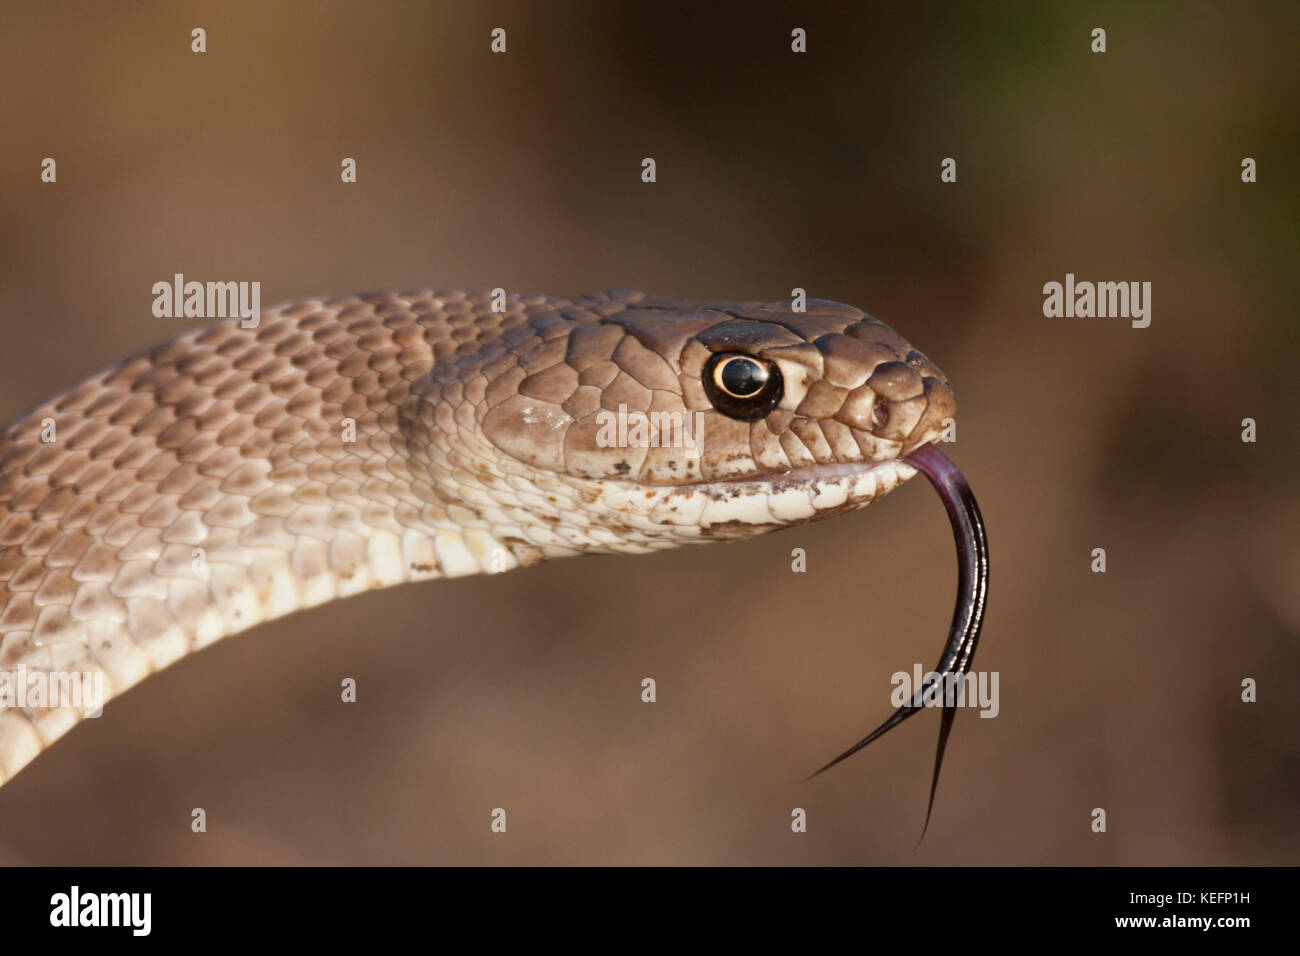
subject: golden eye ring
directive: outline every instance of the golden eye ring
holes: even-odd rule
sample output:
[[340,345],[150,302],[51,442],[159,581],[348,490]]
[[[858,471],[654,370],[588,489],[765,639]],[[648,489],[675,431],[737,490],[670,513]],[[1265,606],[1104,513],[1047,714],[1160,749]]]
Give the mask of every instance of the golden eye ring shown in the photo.
[[706,363],[703,371],[702,382],[707,396],[716,409],[729,417],[744,421],[756,420],[765,416],[778,404],[783,393],[783,380],[779,369],[775,363],[741,353],[725,352],[714,354]]

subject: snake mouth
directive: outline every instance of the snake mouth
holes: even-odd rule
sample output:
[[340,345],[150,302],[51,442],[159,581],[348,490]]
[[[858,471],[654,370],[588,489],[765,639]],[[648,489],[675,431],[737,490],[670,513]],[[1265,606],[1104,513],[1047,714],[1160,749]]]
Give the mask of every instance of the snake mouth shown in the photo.
[[862,504],[881,493],[873,489],[871,495],[865,500],[860,496],[854,498],[854,492],[865,479],[872,479],[879,488],[879,479],[893,479],[889,484],[889,489],[915,476],[917,468],[902,458],[890,458],[876,461],[842,462],[822,463],[799,467],[781,472],[762,472],[729,478],[666,486],[670,492],[699,493],[712,497],[730,497],[738,494],[759,493],[776,494],[793,490],[820,492],[843,486],[856,504]]
[[888,470],[905,471],[908,478],[914,476],[917,470],[900,458],[891,458],[878,461],[863,462],[831,463],[804,466],[774,474],[759,473],[722,481],[699,483],[693,487],[745,485],[761,483],[780,489],[796,486],[808,486],[841,478],[852,478]]
[[654,528],[682,529],[673,533],[694,539],[712,540],[742,538],[823,519],[864,507],[914,476],[918,468],[899,457],[874,461],[822,463],[783,471],[751,474],[669,485],[651,485],[608,479],[600,493],[610,509],[643,516]]

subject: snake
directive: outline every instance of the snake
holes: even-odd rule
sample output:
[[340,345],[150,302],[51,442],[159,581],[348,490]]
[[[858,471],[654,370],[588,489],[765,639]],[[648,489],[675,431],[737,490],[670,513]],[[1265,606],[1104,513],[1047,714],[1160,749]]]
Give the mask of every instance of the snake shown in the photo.
[[[409,582],[505,571],[564,556],[652,552],[687,544],[748,538],[863,508],[922,471],[944,497],[959,550],[959,587],[952,628],[933,679],[969,671],[987,598],[988,562],[983,523],[968,485],[936,445],[956,411],[953,389],[937,366],[884,323],[850,305],[814,298],[764,302],[679,299],[620,290],[569,297],[424,289],[307,299],[264,310],[254,321],[213,321],[94,374],[0,430],[0,784],[6,781],[107,700],[217,640],[321,603]],[[921,709],[917,695],[827,769]],[[953,709],[946,705],[929,800],[931,809]]]

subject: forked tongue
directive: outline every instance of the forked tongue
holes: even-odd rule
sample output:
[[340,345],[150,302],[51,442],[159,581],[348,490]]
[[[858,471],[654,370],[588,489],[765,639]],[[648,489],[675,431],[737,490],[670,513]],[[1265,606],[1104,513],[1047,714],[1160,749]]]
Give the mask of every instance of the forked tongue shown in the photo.
[[957,549],[959,581],[953,618],[948,638],[935,671],[936,677],[919,689],[909,703],[905,704],[868,735],[814,773],[814,777],[841,762],[919,711],[927,694],[944,702],[928,807],[922,839],[928,827],[946,744],[956,712],[955,696],[944,696],[950,675],[963,676],[970,668],[978,640],[987,602],[989,563],[986,532],[978,505],[964,477],[945,455],[933,444],[926,444],[903,459],[926,475],[943,501],[951,523]]

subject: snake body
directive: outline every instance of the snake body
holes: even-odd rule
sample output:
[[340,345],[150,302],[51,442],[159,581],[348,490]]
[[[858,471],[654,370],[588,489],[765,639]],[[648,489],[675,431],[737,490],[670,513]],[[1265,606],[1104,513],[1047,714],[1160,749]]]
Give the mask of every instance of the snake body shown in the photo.
[[[17,695],[18,683],[92,674],[108,698],[214,641],[291,612],[364,591],[417,580],[505,570],[571,554],[651,551],[687,543],[749,536],[864,506],[916,473],[902,457],[935,439],[956,406],[944,374],[892,330],[853,307],[812,299],[805,304],[670,300],[628,291],[570,298],[437,290],[302,301],[266,311],[253,329],[232,321],[213,323],[135,356],[74,386],[0,431],[0,782],[6,781],[83,717],[86,706]],[[690,444],[609,438],[610,415],[697,422]],[[767,408],[755,416],[745,395],[733,399],[718,361],[733,355],[762,380]]]

